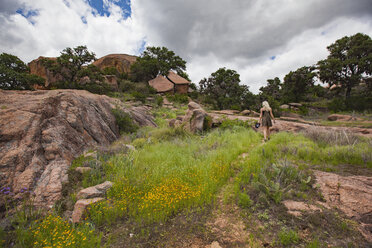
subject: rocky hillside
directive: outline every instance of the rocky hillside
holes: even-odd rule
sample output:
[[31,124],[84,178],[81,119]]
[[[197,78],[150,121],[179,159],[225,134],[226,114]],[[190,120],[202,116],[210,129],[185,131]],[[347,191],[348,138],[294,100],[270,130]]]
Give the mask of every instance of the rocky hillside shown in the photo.
[[[38,91],[0,91],[0,188],[9,187],[16,196],[24,188],[31,189],[36,193],[35,203],[44,206],[50,206],[61,197],[62,184],[68,180],[67,171],[73,159],[87,149],[91,147],[108,145],[119,137],[119,130],[111,110],[118,102],[110,97],[92,94],[86,91],[68,90]],[[155,125],[144,108],[127,108],[126,110],[139,125]]]
[[120,73],[129,73],[130,71],[130,66],[136,61],[137,57],[135,56],[124,54],[110,54],[100,58],[94,62],[93,61],[93,65],[97,66],[98,68],[102,70],[106,68],[111,67],[115,68]]
[[[102,70],[106,68],[114,68],[120,73],[130,73],[130,66],[136,61],[137,57],[135,56],[124,54],[110,54],[96,60],[92,64],[96,66]],[[53,75],[51,71],[47,69],[43,63],[43,59],[52,60],[58,59],[54,57],[46,57],[40,56],[40,57],[30,62],[28,65],[30,69],[30,73],[41,77],[45,79],[45,87],[48,87],[53,84],[61,80],[61,78],[57,76]],[[106,83],[111,83],[110,80],[106,79]]]

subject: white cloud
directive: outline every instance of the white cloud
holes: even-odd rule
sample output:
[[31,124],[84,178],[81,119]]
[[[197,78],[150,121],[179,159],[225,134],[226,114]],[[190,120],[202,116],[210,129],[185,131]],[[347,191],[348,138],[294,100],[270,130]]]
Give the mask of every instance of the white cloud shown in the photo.
[[[305,65],[310,65],[327,56],[326,47],[339,38],[361,32],[372,35],[372,6],[369,0],[354,1],[350,0],[314,0],[304,1],[282,0],[273,1],[267,0],[222,1],[212,0],[192,0],[186,1],[164,0],[159,1],[143,0],[134,1],[132,10],[136,13],[143,31],[146,35],[149,44],[159,46],[166,46],[188,61],[188,72],[192,80],[197,83],[204,77],[208,76],[222,66],[236,70],[241,76],[241,81],[250,86],[252,91],[257,93],[259,88],[266,84],[266,80],[277,76],[282,77],[290,71]],[[275,60],[270,60],[271,56],[276,56]]]
[[[326,47],[341,37],[361,32],[372,36],[372,6],[369,0],[311,0],[305,1],[283,0],[190,0],[186,1],[176,0],[131,0],[131,17],[124,19],[124,11],[115,4],[115,0],[104,0],[105,6],[110,13],[110,16],[101,16],[88,5],[86,0],[1,0],[0,19],[3,30],[0,34],[0,51],[14,54],[27,62],[40,56],[57,56],[64,48],[85,45],[99,57],[112,53],[125,53],[137,55],[145,38],[147,45],[165,46],[174,51],[188,62],[188,73],[195,84],[221,67],[225,67],[236,70],[241,76],[241,81],[249,86],[253,92],[257,93],[259,88],[266,84],[266,80],[277,76],[281,78],[290,71],[306,65],[311,65],[326,57],[328,53]],[[36,11],[37,15],[26,18],[14,12],[19,8]],[[274,55],[274,60],[270,59]]]
[[58,56],[60,51],[67,47],[75,47],[79,45],[87,45],[88,49],[96,53],[98,58],[111,53],[126,53],[133,54],[137,53],[140,47],[144,36],[137,30],[135,22],[130,18],[123,20],[123,10],[116,5],[109,3],[107,5],[110,12],[110,17],[93,14],[94,10],[83,0],[33,0],[32,3],[29,1],[21,2],[18,6],[27,6],[25,12],[29,10],[37,10],[37,15],[27,19],[21,15],[16,13],[0,13],[0,19],[6,20],[2,25],[6,31],[0,34],[0,42],[1,52],[5,52],[13,54],[28,62],[36,58],[41,55],[46,56]]

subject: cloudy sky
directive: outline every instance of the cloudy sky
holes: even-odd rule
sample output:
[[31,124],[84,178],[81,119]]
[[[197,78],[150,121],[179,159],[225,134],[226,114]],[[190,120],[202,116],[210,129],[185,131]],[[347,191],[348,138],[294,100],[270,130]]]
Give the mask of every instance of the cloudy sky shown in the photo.
[[252,92],[257,93],[260,87],[267,84],[265,80],[276,77],[282,78],[290,71],[306,65],[311,65],[329,55],[326,47],[339,38],[361,32],[372,37],[372,0],[212,0],[68,0],[0,0],[0,53],[4,52],[14,54],[27,63],[39,56],[59,56],[60,51],[67,47],[74,47],[86,44],[89,50],[95,52],[98,58],[111,53],[125,53],[139,56],[146,46],[166,46],[187,61],[187,72],[195,83],[222,67],[236,70],[241,76],[242,83],[249,85]]

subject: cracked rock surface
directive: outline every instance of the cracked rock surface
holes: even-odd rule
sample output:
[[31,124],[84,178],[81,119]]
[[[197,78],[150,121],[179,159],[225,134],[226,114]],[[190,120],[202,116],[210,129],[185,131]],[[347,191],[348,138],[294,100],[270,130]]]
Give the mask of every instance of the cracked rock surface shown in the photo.
[[[23,91],[8,91],[0,90],[0,187],[10,187],[16,195],[23,187],[35,191],[35,205],[50,206],[61,197],[62,185],[68,180],[67,171],[73,159],[89,147],[102,146],[107,146],[119,137],[119,133],[115,118],[111,112],[116,100],[109,97],[90,93],[86,91],[76,90]],[[137,119],[146,115],[137,110],[127,109],[130,114],[135,113]],[[151,118],[145,118],[144,123],[151,123]]]

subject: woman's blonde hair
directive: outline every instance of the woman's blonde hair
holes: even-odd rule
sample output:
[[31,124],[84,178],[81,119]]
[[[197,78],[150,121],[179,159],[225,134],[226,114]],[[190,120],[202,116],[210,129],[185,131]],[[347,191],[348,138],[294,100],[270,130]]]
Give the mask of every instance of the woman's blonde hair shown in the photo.
[[262,102],[263,109],[267,111],[271,110],[271,108],[268,102],[267,101],[263,101],[265,102]]

